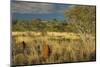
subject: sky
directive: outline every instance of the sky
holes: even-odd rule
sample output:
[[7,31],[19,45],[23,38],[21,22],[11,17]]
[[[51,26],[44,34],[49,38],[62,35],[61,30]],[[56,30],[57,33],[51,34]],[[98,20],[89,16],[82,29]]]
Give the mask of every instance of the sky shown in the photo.
[[74,6],[73,5],[65,4],[52,3],[48,3],[36,2],[32,2],[18,1],[12,1],[11,6],[11,10],[12,18],[15,19],[28,20],[37,19],[48,20],[53,19],[64,20],[64,11],[67,10],[70,6]]

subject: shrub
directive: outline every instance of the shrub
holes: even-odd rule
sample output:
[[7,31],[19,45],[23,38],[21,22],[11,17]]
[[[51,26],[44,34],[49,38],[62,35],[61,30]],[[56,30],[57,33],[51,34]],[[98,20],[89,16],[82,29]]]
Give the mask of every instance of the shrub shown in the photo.
[[14,59],[14,64],[17,65],[21,65],[28,64],[27,60],[28,58],[22,54],[17,54]]

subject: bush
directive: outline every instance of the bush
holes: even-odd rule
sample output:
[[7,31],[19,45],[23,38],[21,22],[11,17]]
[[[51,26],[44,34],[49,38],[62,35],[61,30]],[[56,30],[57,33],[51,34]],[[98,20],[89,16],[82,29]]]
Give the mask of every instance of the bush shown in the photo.
[[18,54],[15,56],[14,63],[16,65],[22,65],[27,64],[27,57],[22,54]]

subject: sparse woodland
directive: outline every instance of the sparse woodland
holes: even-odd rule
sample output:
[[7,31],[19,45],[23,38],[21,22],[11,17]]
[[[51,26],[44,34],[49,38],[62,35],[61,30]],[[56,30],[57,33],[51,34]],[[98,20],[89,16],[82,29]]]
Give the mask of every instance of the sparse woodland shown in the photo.
[[64,11],[65,18],[66,19],[61,21],[56,19],[48,20],[44,21],[40,19],[26,20],[13,20],[12,23],[12,61],[13,65],[20,65],[41,64],[58,63],[76,62],[91,61],[95,61],[96,59],[96,23],[96,7],[94,6],[87,6],[83,5],[85,6],[75,6],[68,9]]

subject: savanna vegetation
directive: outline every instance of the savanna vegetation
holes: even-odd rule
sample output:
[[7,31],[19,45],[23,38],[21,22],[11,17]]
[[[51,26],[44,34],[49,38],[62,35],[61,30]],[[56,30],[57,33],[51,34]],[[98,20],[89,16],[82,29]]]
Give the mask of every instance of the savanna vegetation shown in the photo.
[[17,65],[38,64],[58,63],[73,62],[90,61],[95,61],[96,59],[96,42],[95,44],[96,37],[95,39],[96,31],[96,7],[94,6],[87,6],[83,5],[85,6],[75,6],[71,7],[68,9],[64,11],[65,20],[58,20],[54,18],[55,19],[49,20],[43,20],[39,19],[27,20],[13,20],[12,25],[12,59],[13,65]]

